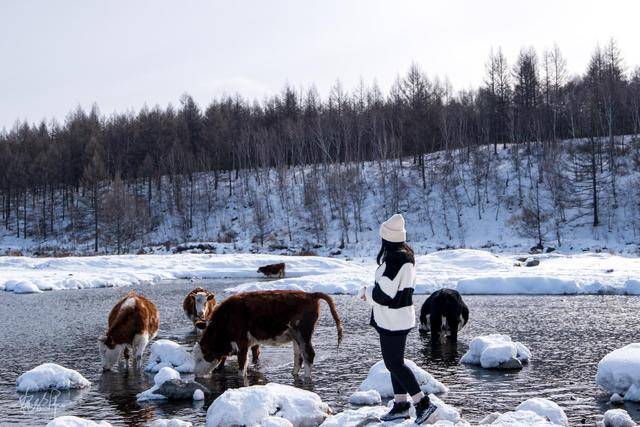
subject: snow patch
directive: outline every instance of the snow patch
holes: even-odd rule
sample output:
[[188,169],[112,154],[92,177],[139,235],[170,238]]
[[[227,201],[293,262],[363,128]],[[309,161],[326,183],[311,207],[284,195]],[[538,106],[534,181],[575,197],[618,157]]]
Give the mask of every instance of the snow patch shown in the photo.
[[563,409],[556,403],[550,400],[542,398],[531,398],[520,404],[516,409],[517,411],[524,410],[533,412],[541,416],[549,419],[552,423],[568,427],[569,425],[568,419]]
[[154,421],[149,424],[149,427],[192,427],[192,423],[178,419],[159,419]]
[[59,390],[88,387],[92,384],[78,372],[53,363],[44,363],[26,372],[19,376],[16,382],[16,388],[18,392],[31,392],[51,390],[55,389]]
[[205,396],[203,391],[200,389],[196,389],[193,394],[192,400],[196,401],[200,401],[204,400]]
[[352,394],[349,399],[349,403],[353,405],[377,405],[381,404],[382,400],[380,394],[377,390],[368,390],[366,391],[358,391]]
[[317,394],[290,386],[274,383],[264,385],[257,385],[235,389],[228,389],[213,402],[207,412],[206,427],[213,427],[235,425],[259,426],[266,422],[274,425],[274,417],[286,419],[290,424],[297,426],[318,426],[327,418],[331,411],[328,405],[323,402]]
[[513,342],[509,336],[498,334],[490,334],[492,335],[479,336],[474,338],[469,345],[469,350],[461,357],[461,362],[467,364],[479,365],[487,369],[500,367],[501,364],[507,363],[515,359],[521,362],[528,362],[531,357],[531,352],[526,346],[518,342]]
[[[358,388],[359,391],[363,391],[376,390],[382,397],[389,397],[394,395],[391,383],[390,371],[385,366],[383,361],[379,361],[372,366],[369,371],[367,377]],[[448,392],[448,388],[423,369],[419,367],[411,360],[405,359],[405,363],[413,372],[419,384],[422,391],[426,393],[434,393],[436,394]]]
[[191,354],[184,348],[177,343],[167,339],[161,339],[154,342],[151,346],[149,359],[145,370],[149,372],[157,372],[166,367],[172,368],[179,372],[186,373],[190,373],[194,372],[195,362]]
[[636,400],[640,401],[640,343],[633,343],[613,351],[608,354],[599,362],[596,377],[596,383],[605,390],[611,393],[617,393],[623,396],[625,400]]
[[74,416],[60,416],[47,423],[46,427],[111,427],[111,424],[105,421],[95,422],[91,420],[86,419]]

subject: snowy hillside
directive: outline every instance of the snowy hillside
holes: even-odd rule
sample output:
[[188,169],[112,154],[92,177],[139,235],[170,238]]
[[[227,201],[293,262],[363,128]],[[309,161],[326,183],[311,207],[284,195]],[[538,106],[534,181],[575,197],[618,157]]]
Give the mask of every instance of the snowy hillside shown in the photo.
[[[211,252],[263,252],[267,253],[370,256],[377,251],[379,224],[394,212],[402,212],[407,221],[408,239],[420,254],[444,248],[481,248],[497,252],[526,252],[541,239],[544,246],[551,246],[563,252],[606,251],[636,254],[640,238],[640,213],[638,209],[640,175],[637,165],[638,142],[628,136],[616,159],[616,174],[607,173],[604,155],[591,176],[584,157],[589,141],[567,141],[543,152],[537,145],[531,148],[499,147],[494,155],[493,146],[433,153],[425,157],[425,176],[413,158],[352,164],[318,165],[275,170],[247,170],[217,175],[206,173],[194,174],[192,182],[184,177],[166,177],[150,186],[142,182],[126,183],[126,193],[145,197],[145,190],[150,192],[149,218],[142,223],[136,214],[124,212],[118,230],[131,230],[124,238],[108,227],[100,235],[100,252],[116,253],[116,241],[123,252],[136,252],[144,247],[147,252],[162,252],[184,242],[212,242]],[[54,237],[27,240],[15,237],[15,224],[0,228],[0,247],[3,253],[12,248],[29,253],[56,250],[87,254],[93,250],[91,215],[86,211],[73,225],[70,214]],[[594,226],[594,193],[599,225]],[[106,198],[114,189],[103,188]],[[78,200],[78,211],[82,211],[82,200]]]

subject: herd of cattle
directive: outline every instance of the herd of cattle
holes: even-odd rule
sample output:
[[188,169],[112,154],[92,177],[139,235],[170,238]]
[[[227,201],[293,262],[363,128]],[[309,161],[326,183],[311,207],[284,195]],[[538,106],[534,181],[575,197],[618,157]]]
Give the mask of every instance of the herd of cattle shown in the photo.
[[[312,343],[312,337],[319,314],[321,299],[326,302],[336,325],[338,346],[343,338],[343,326],[332,298],[322,292],[310,293],[302,291],[259,291],[236,294],[217,304],[214,294],[199,286],[187,294],[182,305],[185,315],[202,334],[193,351],[196,375],[203,376],[215,369],[223,367],[227,356],[237,355],[240,376],[246,377],[248,353],[251,349],[254,364],[258,359],[261,345],[274,345],[293,344],[294,358],[293,374],[297,376],[304,365],[304,377],[310,378],[315,355]],[[157,334],[160,320],[157,308],[153,302],[133,290],[114,305],[109,315],[107,333],[99,338],[99,347],[103,370],[110,370],[118,364],[123,367],[128,366],[130,359],[134,368],[140,369],[143,354],[147,345]],[[425,302],[420,313],[421,329],[430,330],[432,341],[436,342],[446,337],[455,342],[457,338],[457,333],[468,321],[468,309],[457,292],[450,290],[442,290],[433,293]],[[267,266],[265,275],[284,275],[284,264]]]

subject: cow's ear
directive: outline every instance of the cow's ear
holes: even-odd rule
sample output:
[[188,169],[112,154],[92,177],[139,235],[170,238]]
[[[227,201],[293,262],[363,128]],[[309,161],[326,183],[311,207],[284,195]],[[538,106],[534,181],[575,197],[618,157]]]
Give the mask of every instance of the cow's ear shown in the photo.
[[215,299],[215,298],[214,294],[210,294],[207,296],[207,300],[209,301],[213,299]]

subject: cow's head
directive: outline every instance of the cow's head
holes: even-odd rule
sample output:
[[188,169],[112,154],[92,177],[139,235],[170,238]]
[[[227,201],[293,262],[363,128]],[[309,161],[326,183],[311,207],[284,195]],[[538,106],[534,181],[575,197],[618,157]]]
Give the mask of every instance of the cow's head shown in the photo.
[[213,294],[203,292],[199,292],[194,295],[195,307],[196,316],[200,318],[205,318],[208,313],[207,312],[208,302],[213,300],[215,304],[215,298]]
[[259,267],[257,271],[259,273],[266,274],[266,267],[262,266],[264,267]]
[[193,354],[195,365],[195,374],[198,376],[204,376],[214,369],[218,367],[223,358],[229,356],[233,351],[233,347],[228,337],[210,324],[208,325],[200,342],[194,345]]
[[111,370],[116,364],[119,360],[122,350],[122,345],[117,345],[113,342],[112,338],[104,335],[98,338],[98,343],[99,351],[101,358],[101,362],[103,370],[106,371]]

